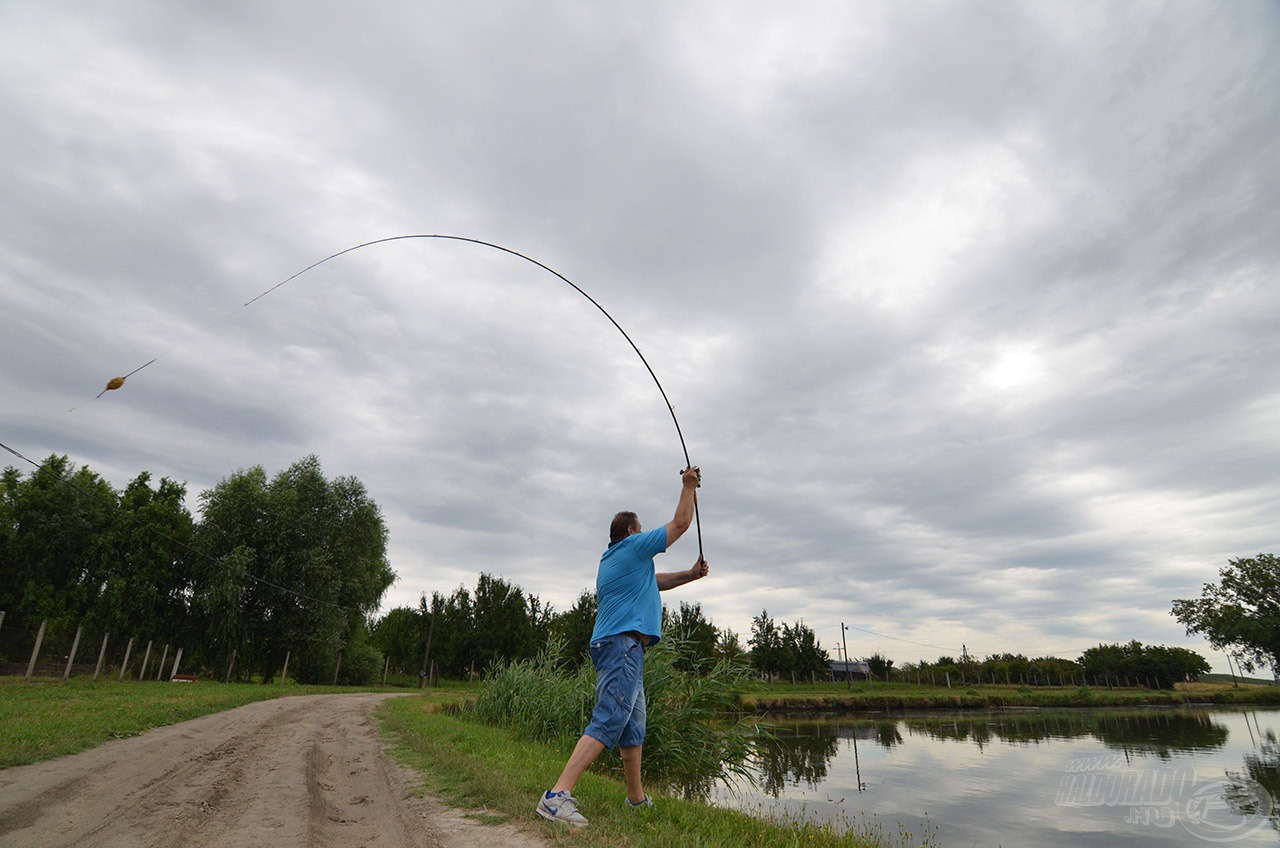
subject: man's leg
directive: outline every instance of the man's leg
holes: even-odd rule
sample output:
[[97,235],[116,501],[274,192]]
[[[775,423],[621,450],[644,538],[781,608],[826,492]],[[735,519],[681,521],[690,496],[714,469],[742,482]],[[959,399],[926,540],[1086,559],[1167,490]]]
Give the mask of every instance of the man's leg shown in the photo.
[[595,760],[604,749],[604,743],[590,736],[584,735],[578,741],[559,778],[551,791],[556,792],[573,790],[578,780],[585,771]]
[[622,747],[619,751],[623,764],[625,781],[628,800],[633,804],[640,804],[646,797],[642,784],[641,773],[642,744],[628,747]]

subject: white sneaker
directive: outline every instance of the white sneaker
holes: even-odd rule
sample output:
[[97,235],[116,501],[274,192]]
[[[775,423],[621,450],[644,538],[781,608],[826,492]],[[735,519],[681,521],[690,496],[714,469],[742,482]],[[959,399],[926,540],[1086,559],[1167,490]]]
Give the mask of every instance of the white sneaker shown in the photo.
[[635,803],[631,802],[628,797],[625,801],[630,809],[636,810],[653,807],[655,806],[654,802],[651,797],[646,794],[644,798],[641,802]]
[[550,821],[563,823],[576,827],[582,827],[588,825],[588,820],[577,810],[576,801],[567,790],[557,793],[546,792],[540,800],[536,810],[538,815]]

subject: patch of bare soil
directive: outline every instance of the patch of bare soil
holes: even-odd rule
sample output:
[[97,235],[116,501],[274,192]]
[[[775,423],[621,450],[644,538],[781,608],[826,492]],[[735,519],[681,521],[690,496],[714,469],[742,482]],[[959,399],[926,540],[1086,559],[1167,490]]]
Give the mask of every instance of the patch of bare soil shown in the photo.
[[389,760],[371,714],[385,694],[285,697],[165,727],[48,762],[0,770],[0,848],[169,848],[236,848],[304,846],[308,848],[479,848],[483,846],[544,847],[548,842],[540,833],[510,824],[487,825],[431,797],[413,797],[406,790],[414,775]]

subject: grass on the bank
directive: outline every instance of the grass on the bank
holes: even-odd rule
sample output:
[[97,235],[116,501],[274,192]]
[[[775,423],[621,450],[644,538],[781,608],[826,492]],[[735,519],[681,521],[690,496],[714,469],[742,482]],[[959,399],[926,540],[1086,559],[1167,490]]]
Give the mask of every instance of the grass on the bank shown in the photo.
[[[85,750],[116,738],[133,736],[158,726],[171,724],[255,702],[282,696],[370,691],[406,691],[393,689],[309,686],[297,685],[225,684],[203,680],[192,684],[74,680],[64,683],[59,680],[26,681],[20,678],[0,678],[0,768],[37,762]],[[465,691],[445,690],[435,698],[461,698]]]
[[865,848],[894,844],[931,845],[931,838],[908,834],[887,834],[881,839],[856,827],[842,834],[829,827],[799,822],[775,823],[700,802],[660,796],[655,807],[641,812],[626,808],[623,782],[591,771],[584,775],[574,790],[590,826],[579,829],[542,821],[534,812],[539,795],[550,787],[562,768],[569,751],[523,739],[505,728],[486,726],[446,714],[421,698],[389,700],[378,709],[383,731],[393,742],[392,756],[424,776],[425,789],[456,805],[484,810],[489,819],[532,823],[558,844],[574,846],[627,846],[631,848],[696,848],[700,846],[734,846],[738,848],[783,848],[790,846]]
[[1104,686],[1026,686],[994,684],[956,684],[952,687],[861,681],[850,686],[844,682],[826,682],[806,684],[774,683],[764,685],[761,691],[743,698],[744,707],[761,712],[776,710],[826,710],[867,711],[933,709],[978,709],[1008,707],[1101,707],[1152,704],[1172,705],[1198,703],[1232,704],[1237,703],[1280,704],[1280,686],[1201,684],[1177,684],[1175,690],[1151,690],[1144,688],[1108,688]]

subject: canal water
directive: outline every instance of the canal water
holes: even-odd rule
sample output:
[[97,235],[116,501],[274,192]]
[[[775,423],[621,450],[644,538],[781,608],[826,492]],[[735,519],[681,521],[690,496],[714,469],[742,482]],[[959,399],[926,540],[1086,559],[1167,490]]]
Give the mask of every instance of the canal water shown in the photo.
[[1245,848],[1280,845],[1280,710],[1180,707],[1115,710],[1026,710],[871,719],[848,716],[771,719],[775,739],[759,742],[757,785],[715,789],[712,802],[762,814],[872,830],[907,844],[1060,848],[1230,845]]

